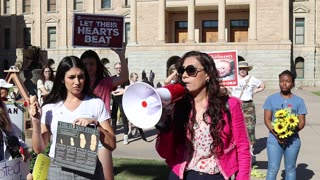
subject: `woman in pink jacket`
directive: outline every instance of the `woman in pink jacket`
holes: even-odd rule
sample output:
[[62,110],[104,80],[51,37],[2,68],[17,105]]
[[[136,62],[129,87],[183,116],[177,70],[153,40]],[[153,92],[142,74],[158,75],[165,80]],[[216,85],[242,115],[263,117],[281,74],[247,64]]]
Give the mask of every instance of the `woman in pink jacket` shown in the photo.
[[212,58],[205,53],[195,51],[191,51],[186,53],[178,63],[178,70],[179,79],[185,86],[188,91],[187,95],[181,100],[175,103],[173,110],[168,117],[164,112],[161,121],[169,127],[161,129],[156,144],[156,148],[160,156],[164,158],[171,169],[171,172],[168,179],[172,180],[179,179],[190,180],[196,179],[203,180],[201,179],[221,180],[228,179],[234,174],[237,180],[246,180],[250,179],[250,170],[251,160],[250,156],[248,136],[242,111],[239,99],[233,97],[229,97],[220,91],[222,89],[218,73]]

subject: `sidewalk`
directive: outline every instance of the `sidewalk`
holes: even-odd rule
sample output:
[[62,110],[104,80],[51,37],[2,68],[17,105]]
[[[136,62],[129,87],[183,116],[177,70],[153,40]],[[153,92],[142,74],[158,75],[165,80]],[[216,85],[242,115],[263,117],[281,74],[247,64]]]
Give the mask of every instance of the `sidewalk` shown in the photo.
[[[306,117],[306,126],[300,133],[301,141],[302,143],[297,162],[297,179],[299,180],[320,179],[320,154],[319,156],[320,148],[320,121],[318,121],[320,114],[320,96],[316,96],[310,92],[315,91],[320,91],[320,88],[306,88],[304,89],[294,89],[293,93],[303,98],[307,106],[308,114]],[[263,121],[263,111],[262,106],[268,95],[278,92],[280,90],[271,90],[267,89],[253,97],[256,107],[257,120],[256,133],[257,142],[255,147],[255,151],[257,158],[258,171],[264,173],[267,171],[267,162],[266,141],[268,132]],[[163,160],[157,153],[155,150],[155,140],[151,142],[146,142],[139,138],[129,139],[129,145],[122,145],[123,133],[117,134],[117,148],[113,153],[113,157],[139,158],[146,159],[150,159]],[[145,129],[147,138],[150,141],[156,137],[156,130],[152,129],[146,131]],[[284,179],[284,171],[283,160],[282,160],[277,179]],[[254,177],[252,180],[256,180]]]

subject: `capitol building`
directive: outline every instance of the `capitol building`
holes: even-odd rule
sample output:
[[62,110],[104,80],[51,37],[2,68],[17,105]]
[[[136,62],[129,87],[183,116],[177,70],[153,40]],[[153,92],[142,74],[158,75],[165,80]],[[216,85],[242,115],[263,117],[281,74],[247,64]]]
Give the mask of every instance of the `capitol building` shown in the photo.
[[0,0],[0,34],[1,38],[0,45],[0,72],[13,65],[21,57],[17,56],[17,49],[32,46],[38,47],[46,52],[47,59],[53,59],[56,67],[64,56],[71,55],[80,56],[86,49],[93,49],[99,54],[100,58],[108,58],[111,62],[106,65],[114,75],[113,64],[119,61],[117,55],[108,48],[76,47],[72,46],[73,28],[73,17],[75,13],[94,14],[104,14],[124,16],[124,39],[127,43],[126,54],[128,60],[129,72],[136,72],[141,76],[142,71],[148,72],[152,70],[155,74],[155,85],[158,81],[162,84],[166,76],[166,65],[168,58],[174,55],[182,56],[187,51],[196,50],[206,52],[237,50],[238,58],[247,61],[253,68],[250,74],[266,82],[268,88],[278,88],[278,74],[287,69],[297,73],[296,87],[320,87],[320,81],[320,3],[316,0]]

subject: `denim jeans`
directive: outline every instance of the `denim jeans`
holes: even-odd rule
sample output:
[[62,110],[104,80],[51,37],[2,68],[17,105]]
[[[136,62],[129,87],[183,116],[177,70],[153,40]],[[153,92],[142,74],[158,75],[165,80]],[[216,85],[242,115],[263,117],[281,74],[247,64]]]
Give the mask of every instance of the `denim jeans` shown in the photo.
[[268,170],[266,180],[276,180],[277,174],[279,170],[282,157],[284,154],[285,176],[285,180],[296,180],[296,163],[300,148],[301,144],[301,142],[298,134],[294,135],[287,140],[285,144],[279,144],[276,138],[270,132],[269,135],[267,142],[268,165]]

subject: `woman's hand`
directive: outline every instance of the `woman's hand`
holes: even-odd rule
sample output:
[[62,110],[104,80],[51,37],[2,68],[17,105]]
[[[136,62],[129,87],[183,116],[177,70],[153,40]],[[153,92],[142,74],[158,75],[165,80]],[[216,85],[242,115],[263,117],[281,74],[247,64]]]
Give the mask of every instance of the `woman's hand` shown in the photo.
[[31,120],[40,120],[41,116],[41,109],[38,101],[36,96],[30,96],[29,100],[28,101],[29,107],[28,105],[28,110]]
[[163,132],[167,132],[169,131],[172,119],[171,115],[172,113],[172,107],[174,106],[168,106],[164,108],[163,107],[161,117],[159,121],[155,126],[158,130]]
[[123,43],[123,48],[111,48],[111,50],[112,50],[117,54],[118,54],[119,57],[122,56],[124,57],[125,55],[126,47],[126,43]]
[[112,95],[117,96],[124,94],[125,89],[121,88],[120,88],[116,89],[116,90],[111,92]]
[[285,144],[286,143],[286,139],[278,138],[278,142],[281,144]]
[[271,130],[272,133],[276,138],[278,142],[278,143],[283,144],[287,143],[286,142],[286,139],[280,138],[278,136],[274,129]]
[[31,156],[28,150],[28,148],[22,149],[24,148],[20,147],[20,153],[22,157],[24,163],[25,162],[31,157]]
[[74,119],[73,126],[74,128],[76,125],[83,126],[88,126],[90,124],[95,124],[95,125],[97,124],[97,120],[96,120],[92,118],[79,118],[75,120]]

